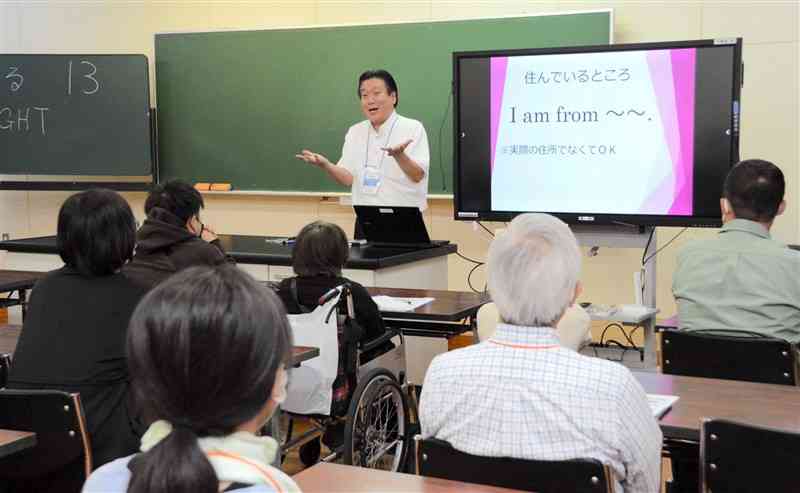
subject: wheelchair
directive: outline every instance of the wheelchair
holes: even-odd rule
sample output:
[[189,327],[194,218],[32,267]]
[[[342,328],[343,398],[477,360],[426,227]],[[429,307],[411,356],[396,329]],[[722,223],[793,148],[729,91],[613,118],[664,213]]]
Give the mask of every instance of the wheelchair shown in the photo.
[[[343,464],[401,472],[412,456],[413,424],[416,420],[416,399],[405,378],[406,370],[403,334],[389,330],[377,339],[361,342],[348,337],[355,320],[350,286],[344,283],[324,294],[313,312],[289,316],[296,344],[319,347],[321,360],[316,364],[317,358],[308,361],[291,371],[287,400],[282,407],[280,418],[272,420],[271,434],[281,442],[283,456],[288,450],[298,447],[301,462],[308,467],[320,460],[322,443],[326,439],[332,453],[321,459],[325,462],[342,460]],[[334,406],[332,383],[337,377],[346,379],[347,395]],[[295,421],[299,418],[307,419],[312,428],[297,436],[293,436]],[[330,355],[335,351],[337,356],[336,375],[331,375]],[[330,330],[336,330],[336,347],[332,347]],[[304,378],[308,380],[321,379],[322,386],[317,382],[298,382]],[[302,329],[304,323],[312,324]],[[309,394],[297,397],[304,392]]]

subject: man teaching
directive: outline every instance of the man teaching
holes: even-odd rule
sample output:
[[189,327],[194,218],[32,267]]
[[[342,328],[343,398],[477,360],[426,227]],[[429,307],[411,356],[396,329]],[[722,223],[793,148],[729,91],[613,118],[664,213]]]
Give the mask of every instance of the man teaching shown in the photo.
[[[417,206],[424,211],[427,207],[428,172],[429,168],[429,146],[425,129],[419,121],[401,116],[395,110],[399,100],[399,93],[396,82],[390,73],[385,70],[370,70],[361,74],[358,80],[358,92],[362,111],[367,119],[350,127],[347,132],[339,161],[335,164],[328,160],[324,155],[305,149],[295,157],[323,169],[332,179],[343,185],[351,187],[353,205]],[[361,237],[357,223],[355,237]]]

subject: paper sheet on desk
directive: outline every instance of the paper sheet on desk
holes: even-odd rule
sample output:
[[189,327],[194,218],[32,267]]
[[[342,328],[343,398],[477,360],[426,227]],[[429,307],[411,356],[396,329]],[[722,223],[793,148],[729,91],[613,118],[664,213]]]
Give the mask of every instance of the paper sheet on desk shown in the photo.
[[662,394],[647,394],[648,402],[654,417],[661,418],[672,406],[679,398],[678,396]]
[[376,303],[381,311],[394,312],[399,312],[412,311],[419,307],[431,302],[435,299],[431,297],[415,298],[394,297],[383,295],[373,296],[373,299]]

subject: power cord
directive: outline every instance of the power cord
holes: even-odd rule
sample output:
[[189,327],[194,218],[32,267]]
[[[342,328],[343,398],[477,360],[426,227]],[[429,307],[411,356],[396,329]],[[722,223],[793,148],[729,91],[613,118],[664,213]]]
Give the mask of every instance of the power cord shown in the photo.
[[653,227],[650,234],[642,255],[642,268],[640,272],[641,286],[641,295],[643,300],[644,298],[646,276],[644,276],[644,269],[647,263],[659,253],[667,247],[681,235],[688,230],[688,226],[684,228],[676,234],[665,244],[650,255],[646,256],[648,250],[653,238],[655,231],[655,227]]
[[643,251],[642,260],[642,265],[643,267],[646,263],[645,256],[653,239],[656,228],[654,226],[651,230],[651,231]]
[[456,252],[459,257],[471,263],[475,264],[470,270],[467,276],[467,283],[469,287],[472,291],[477,293],[482,294],[486,292],[486,285],[482,291],[477,289],[473,286],[471,281],[471,277],[476,270],[481,266],[485,265],[485,262],[478,261]]
[[494,232],[493,232],[484,225],[479,221],[474,221],[490,235],[494,238],[495,236]]
[[[680,236],[689,229],[686,227],[676,234],[665,244],[648,257],[644,258],[644,253],[643,256],[643,260],[642,265],[645,265],[648,261],[654,257],[668,246]],[[646,247],[645,253],[647,249]]]

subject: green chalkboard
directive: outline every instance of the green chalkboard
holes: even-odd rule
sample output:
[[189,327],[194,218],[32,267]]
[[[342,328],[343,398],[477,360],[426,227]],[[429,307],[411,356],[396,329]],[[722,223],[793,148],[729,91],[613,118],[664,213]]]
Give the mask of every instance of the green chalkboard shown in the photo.
[[33,55],[1,54],[0,62],[0,174],[149,176],[152,172],[152,152],[147,58],[143,55]]
[[603,12],[458,21],[246,31],[156,34],[155,42],[160,179],[180,178],[195,182],[229,182],[235,189],[279,191],[345,191],[316,168],[293,158],[304,147],[326,155],[333,162],[339,159],[346,128],[363,119],[357,99],[357,76],[366,69],[385,68],[395,76],[399,90],[398,113],[421,121],[427,130],[431,152],[429,193],[452,193],[452,52],[457,51],[607,44],[611,36],[611,12]]

